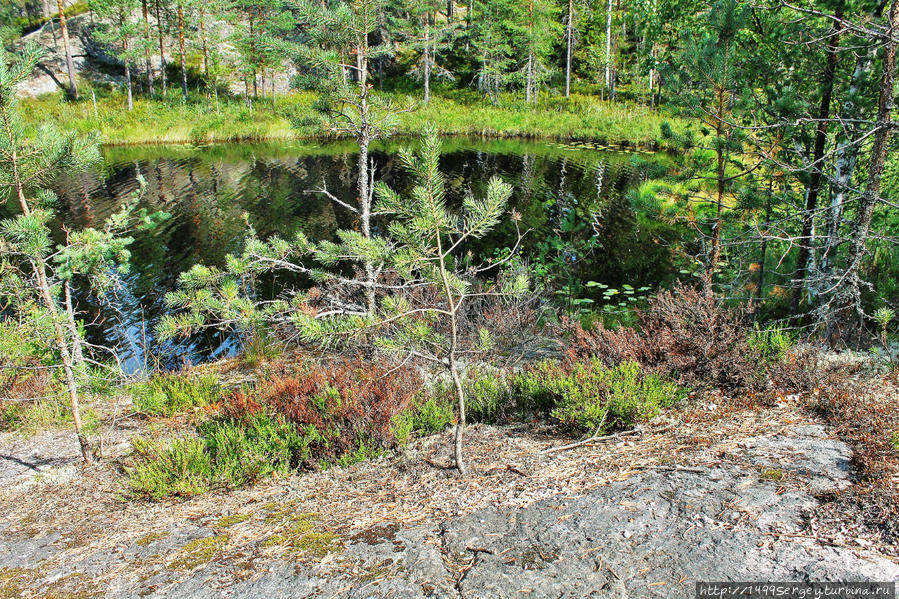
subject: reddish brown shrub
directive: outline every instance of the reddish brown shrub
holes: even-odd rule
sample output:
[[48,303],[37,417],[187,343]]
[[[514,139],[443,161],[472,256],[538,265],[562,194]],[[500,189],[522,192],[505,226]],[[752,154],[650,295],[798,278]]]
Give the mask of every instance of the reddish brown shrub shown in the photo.
[[224,403],[223,414],[239,419],[263,410],[282,417],[288,422],[294,424],[310,442],[311,456],[317,460],[331,460],[363,449],[367,451],[391,448],[397,443],[392,431],[393,418],[410,406],[422,385],[421,377],[415,369],[354,359],[336,361],[326,365],[308,364],[295,368],[282,368],[257,384],[254,397],[247,397],[246,392],[236,392]]
[[569,352],[570,358],[579,359],[596,356],[611,366],[626,360],[636,361],[645,369],[674,377],[681,384],[694,387],[753,388],[763,382],[757,362],[753,358],[747,341],[748,331],[738,312],[723,305],[720,299],[697,289],[681,285],[653,297],[647,310],[638,312],[638,326],[634,329],[623,327],[613,330],[606,328],[600,323],[590,332],[576,326]]

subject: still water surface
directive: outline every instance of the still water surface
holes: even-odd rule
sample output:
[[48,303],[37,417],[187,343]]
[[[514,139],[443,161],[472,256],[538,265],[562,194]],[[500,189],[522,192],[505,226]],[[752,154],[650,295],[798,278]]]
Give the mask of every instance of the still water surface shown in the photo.
[[[171,213],[171,218],[154,231],[137,235],[132,248],[132,266],[111,306],[79,301],[86,320],[101,323],[92,329],[90,341],[122,346],[127,370],[192,363],[232,354],[238,349],[238,341],[227,334],[210,332],[179,344],[158,344],[152,331],[165,310],[164,295],[175,288],[179,273],[198,263],[221,265],[227,252],[239,251],[249,222],[263,238],[276,232],[287,237],[301,230],[313,239],[331,239],[339,228],[354,227],[353,214],[310,190],[324,186],[344,201],[354,201],[356,157],[351,143],[319,144],[254,144],[105,148],[103,166],[94,172],[65,177],[58,185],[63,221],[68,226],[98,226],[138,189],[137,174],[148,182],[140,206]],[[656,158],[648,154],[577,144],[446,139],[440,165],[448,180],[448,201],[457,202],[469,191],[481,195],[489,178],[496,174],[515,187],[511,204],[522,214],[524,227],[532,230],[523,249],[525,259],[534,260],[542,242],[565,228],[563,220],[583,220],[601,239],[600,249],[589,256],[570,256],[576,276],[609,284],[656,285],[670,270],[665,252],[654,246],[629,203],[627,193],[646,178]],[[399,190],[411,184],[396,157],[397,144],[414,142],[394,141],[374,148],[378,177]],[[511,243],[514,228],[506,221],[477,248],[484,255]],[[282,291],[286,282],[276,278],[266,283],[259,293],[271,297]]]

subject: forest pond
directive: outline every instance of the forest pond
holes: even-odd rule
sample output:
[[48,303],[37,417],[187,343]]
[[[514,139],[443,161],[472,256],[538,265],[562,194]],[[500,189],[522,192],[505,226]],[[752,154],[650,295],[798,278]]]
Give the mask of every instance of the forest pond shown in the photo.
[[[147,181],[141,205],[152,211],[163,210],[173,215],[159,229],[137,235],[132,247],[132,266],[111,304],[91,304],[79,293],[82,318],[101,325],[90,328],[89,342],[120,346],[126,370],[196,363],[239,352],[239,340],[228,334],[210,332],[179,344],[159,344],[154,341],[153,328],[166,309],[163,296],[176,287],[179,273],[196,263],[221,265],[227,252],[239,251],[249,223],[263,237],[277,232],[287,237],[301,230],[313,239],[330,239],[338,229],[354,227],[354,215],[313,190],[325,187],[343,201],[353,202],[357,160],[352,143],[295,143],[198,146],[152,146],[104,148],[104,166],[94,172],[65,177],[57,186],[63,222],[68,226],[97,226],[138,189],[138,174]],[[666,227],[651,216],[635,211],[631,197],[641,182],[664,173],[664,159],[643,151],[578,144],[519,141],[490,141],[452,138],[445,140],[441,166],[448,179],[449,202],[459,202],[467,191],[481,195],[490,177],[497,174],[515,187],[511,206],[522,215],[521,228],[529,230],[521,255],[530,263],[559,263],[575,285],[591,280],[606,284],[655,287],[672,273],[670,251],[664,242]],[[401,190],[410,183],[397,159],[397,146],[415,140],[394,140],[373,148],[378,178]],[[486,256],[514,242],[514,224],[508,219],[476,249]],[[286,286],[298,283],[277,278],[260,282],[258,293],[273,298]],[[592,239],[589,252],[574,242],[578,239]]]

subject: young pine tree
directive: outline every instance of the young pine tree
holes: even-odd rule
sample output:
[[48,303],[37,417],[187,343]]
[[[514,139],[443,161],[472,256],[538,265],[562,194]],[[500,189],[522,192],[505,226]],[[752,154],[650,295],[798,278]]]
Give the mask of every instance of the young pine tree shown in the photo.
[[[4,56],[0,62],[0,187],[18,203],[19,215],[0,221],[0,253],[5,258],[0,273],[0,288],[8,291],[4,304],[28,318],[46,318],[51,324],[52,338],[37,340],[50,346],[58,354],[76,433],[85,462],[93,461],[93,453],[82,426],[80,404],[86,369],[80,330],[71,298],[71,280],[77,275],[87,278],[101,294],[114,283],[115,270],[127,262],[130,238],[121,236],[120,231],[130,225],[132,204],[109,219],[103,230],[91,229],[68,232],[65,244],[53,248],[49,224],[53,216],[54,195],[46,188],[59,174],[83,169],[100,159],[96,136],[78,137],[63,134],[48,124],[32,135],[27,134],[20,120],[16,93],[18,85],[29,75],[42,55],[36,47],[26,47],[21,58],[8,64]],[[150,217],[144,213],[139,217],[146,226],[152,226],[162,215]]]
[[[415,357],[445,366],[449,374],[457,408],[457,421],[454,438],[454,459],[460,474],[468,473],[463,453],[463,435],[466,423],[466,395],[462,384],[460,359],[469,360],[494,348],[494,337],[487,326],[473,326],[468,319],[472,303],[484,298],[503,300],[523,295],[528,289],[528,277],[521,272],[489,282],[479,276],[507,261],[515,250],[505,258],[489,264],[474,264],[465,249],[467,241],[483,237],[493,229],[503,217],[512,188],[497,177],[490,179],[484,198],[465,197],[460,211],[451,210],[445,198],[445,176],[439,171],[440,141],[434,131],[427,131],[416,153],[407,148],[400,151],[400,160],[416,182],[408,197],[404,197],[381,182],[375,186],[376,212],[391,217],[387,236],[377,245],[367,244],[351,235],[342,237],[341,244],[320,244],[318,252],[325,261],[374,258],[386,261],[388,275],[379,282],[382,298],[373,314],[353,314],[340,310],[301,309],[293,313],[292,319],[305,342],[324,345],[359,336],[379,349],[408,359]],[[367,251],[378,255],[366,257]]]

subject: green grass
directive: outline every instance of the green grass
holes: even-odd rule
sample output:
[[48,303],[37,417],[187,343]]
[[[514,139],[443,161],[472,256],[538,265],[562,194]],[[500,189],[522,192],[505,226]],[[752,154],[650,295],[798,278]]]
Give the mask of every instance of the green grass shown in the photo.
[[[114,145],[318,139],[330,136],[312,106],[317,96],[309,92],[295,92],[278,97],[273,105],[270,99],[258,99],[250,110],[240,98],[222,98],[219,113],[200,96],[184,103],[174,94],[165,100],[136,97],[132,112],[125,110],[125,97],[116,91],[99,90],[95,115],[90,89],[83,89],[79,101],[68,101],[59,93],[22,101],[24,121],[34,128],[42,122],[54,122],[66,130],[81,133],[99,130],[105,143]],[[434,97],[428,106],[418,105],[415,110],[398,115],[394,132],[398,135],[418,135],[429,122],[443,135],[463,135],[493,138],[532,138],[587,141],[612,144],[648,145],[659,141],[662,122],[669,121],[678,130],[684,123],[667,115],[637,105],[603,102],[592,96],[574,94],[569,100],[548,96],[536,107],[527,106],[512,96],[504,98],[498,106],[472,96]],[[407,105],[407,97],[395,96],[396,104]]]

